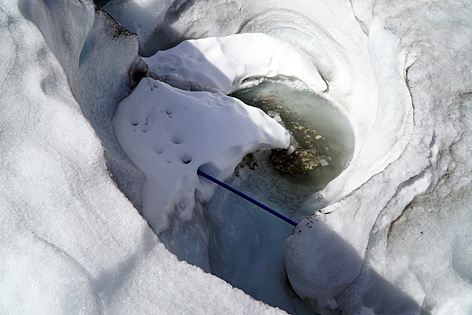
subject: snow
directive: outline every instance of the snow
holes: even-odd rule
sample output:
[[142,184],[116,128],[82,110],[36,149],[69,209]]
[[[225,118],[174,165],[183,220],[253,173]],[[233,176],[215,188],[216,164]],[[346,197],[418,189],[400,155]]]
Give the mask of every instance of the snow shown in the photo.
[[[467,276],[457,274],[456,260],[466,261],[470,258],[455,259],[449,249],[459,242],[456,237],[466,237],[470,218],[455,195],[461,191],[455,184],[454,174],[462,178],[467,173],[463,155],[451,152],[452,148],[468,146],[468,136],[462,132],[467,128],[460,121],[466,121],[468,99],[461,96],[470,84],[470,76],[462,56],[469,48],[469,40],[453,41],[448,49],[443,47],[444,40],[453,34],[463,34],[465,28],[469,28],[470,5],[463,14],[455,14],[455,5],[436,7],[437,3],[423,2],[421,8],[415,5],[390,7],[380,2],[375,4],[374,17],[367,17],[365,21],[369,36],[369,49],[374,63],[381,65],[379,72],[403,74],[412,100],[392,99],[403,108],[407,128],[399,128],[395,132],[404,149],[397,151],[400,155],[380,173],[375,175],[348,196],[316,213],[300,225],[300,234],[294,234],[286,243],[286,260],[292,284],[300,283],[298,294],[312,296],[318,307],[329,309],[333,306],[326,302],[334,298],[338,303],[337,309],[355,309],[360,299],[354,297],[353,292],[361,295],[365,306],[373,308],[375,312],[418,312],[422,309],[437,314],[459,310],[466,315],[470,310],[469,305],[471,288]],[[391,120],[390,111],[382,111],[381,124],[387,129],[398,123],[398,119]],[[335,266],[319,256],[332,257],[346,262]],[[373,300],[372,295],[386,289],[386,280],[395,286]],[[424,209],[449,217],[445,222],[440,215],[425,216]],[[392,88],[391,81],[378,85],[385,92]],[[452,23],[457,29],[447,31],[441,27],[445,23]],[[334,279],[326,279],[324,274],[341,270]],[[387,295],[398,296],[399,290],[408,296],[388,300]],[[431,10],[441,10],[433,14],[434,18],[422,19]],[[397,51],[396,55],[386,59],[386,50]],[[336,238],[335,246],[328,236],[333,233],[342,239]],[[449,301],[464,306],[448,309]],[[455,209],[446,214],[444,202]],[[370,150],[379,150],[384,143],[380,142]],[[344,246],[355,250],[338,252]],[[310,239],[317,239],[317,243],[309,246]],[[460,253],[467,253],[466,249],[461,247]],[[324,290],[319,290],[312,283],[319,285]],[[328,241],[332,249],[326,250]],[[405,22],[405,15],[412,22]]]
[[[403,108],[397,103],[409,97],[401,76],[395,71],[384,75],[386,81],[393,77],[396,84],[389,83],[393,92],[385,92],[386,96],[379,101],[374,70],[372,69],[365,36],[352,16],[342,10],[321,28],[316,19],[326,19],[326,14],[332,14],[328,7],[316,8],[309,6],[303,9],[316,12],[310,20],[289,10],[283,14],[278,12],[284,4],[271,2],[264,5],[277,11],[278,22],[274,17],[259,20],[256,9],[250,23],[238,25],[246,29],[251,34],[241,34],[222,37],[185,41],[173,48],[158,52],[145,60],[151,71],[160,76],[177,75],[191,82],[197,82],[211,89],[216,89],[224,93],[230,93],[240,88],[245,79],[268,78],[288,79],[290,85],[316,93],[330,101],[345,115],[350,118],[356,141],[354,157],[350,167],[326,189],[326,197],[328,201],[337,199],[357,187],[396,158],[404,145],[393,131],[386,129],[384,123],[375,125],[376,131],[369,133],[370,129],[375,122],[379,106],[386,106],[388,110],[395,109],[399,113],[391,116],[396,122],[391,129],[400,130],[407,127],[408,121],[405,122]],[[315,37],[323,44],[321,48],[326,53],[319,57],[320,47],[312,47],[313,41],[302,41],[306,37]],[[286,19],[297,21],[294,27],[286,28]],[[257,33],[260,29],[279,38]],[[348,42],[346,47],[339,47],[339,42]],[[231,19],[227,24],[238,23],[238,19]],[[326,29],[333,29],[334,34],[326,34]],[[268,20],[274,23],[266,30]],[[371,148],[381,146],[378,151]],[[337,30],[342,26],[342,34]]]
[[112,122],[112,118],[116,111],[117,103],[123,99],[147,72],[146,66],[138,55],[138,40],[136,36],[125,30],[104,11],[96,11],[93,25],[86,39],[81,51],[79,61],[79,70],[75,95],[84,115],[91,124],[104,147],[108,166],[118,187],[139,210],[142,206],[142,186],[144,182],[144,176],[132,163],[121,148],[115,134]]
[[[254,33],[256,34],[241,34],[218,38],[210,38],[186,41],[171,49],[164,51],[160,51],[148,58],[143,58],[149,67],[150,71],[162,76],[169,74],[177,74],[190,81],[195,81],[227,94],[237,90],[245,79],[257,77],[264,77],[268,78],[281,77],[296,78],[302,81],[306,88],[319,93],[327,89],[326,84],[318,73],[316,68],[298,51],[292,45],[267,35]],[[244,45],[245,49],[241,49]]]
[[[107,169],[103,148],[91,125],[85,118],[72,92],[71,84],[78,81],[78,60],[81,50],[80,42],[84,42],[95,16],[93,5],[87,3],[81,11],[68,7],[69,1],[55,3],[2,1],[2,37],[1,48],[0,141],[1,182],[0,187],[0,250],[2,257],[0,264],[0,314],[122,314],[139,313],[154,314],[263,313],[274,314],[282,312],[256,301],[219,279],[178,260],[158,240],[146,222],[116,186]],[[103,80],[101,97],[114,98],[113,91]],[[71,15],[77,18],[70,21],[74,28],[58,22],[67,19]],[[97,65],[95,73],[81,74],[87,77],[101,76],[100,69]]]
[[[166,12],[171,11],[175,5],[173,0],[140,0],[136,1],[122,0],[117,1],[109,1],[104,8],[113,17],[119,17],[119,22],[123,27],[131,32],[139,34],[141,48],[144,42],[145,43],[152,38],[154,32],[165,20]],[[134,12],[131,16],[128,12]],[[179,2],[177,1],[177,7]]]
[[196,170],[201,167],[206,172],[223,180],[232,174],[235,167],[245,155],[263,147],[288,148],[290,141],[290,135],[282,126],[258,109],[250,107],[235,99],[221,93],[191,92],[180,90],[150,78],[142,80],[134,91],[120,103],[114,122],[116,133],[121,145],[130,158],[146,177],[144,189],[142,214],[158,234],[168,227],[168,217],[176,211],[184,218],[190,219],[195,205],[195,193],[200,202],[209,201],[214,185],[202,186]]
[[[360,1],[308,4],[303,2],[290,3],[290,10],[277,2],[238,3],[241,14],[229,19],[222,7],[222,1],[198,3],[184,7],[179,18],[163,26],[173,30],[174,37],[154,47],[165,48],[185,39],[231,34],[235,32],[263,32],[292,43],[310,56],[317,69],[329,83],[330,90],[323,95],[341,109],[351,121],[356,139],[356,151],[350,166],[324,190],[303,203],[314,210],[321,206],[321,211],[301,222],[299,231],[288,240],[286,248],[286,262],[291,283],[299,295],[311,301],[314,308],[357,310],[360,300],[365,299],[364,310],[377,309],[382,298],[370,298],[377,289],[384,296],[392,295],[398,297],[385,303],[386,310],[417,311],[420,307],[434,311],[436,306],[433,296],[439,296],[434,289],[425,290],[425,280],[417,280],[418,272],[410,271],[407,263],[395,265],[396,258],[386,259],[387,233],[395,220],[402,215],[407,205],[421,194],[432,194],[440,178],[456,164],[447,152],[459,135],[458,114],[445,104],[460,104],[453,92],[460,95],[465,90],[463,80],[467,82],[467,72],[455,68],[454,75],[462,79],[449,78],[448,71],[440,73],[448,79],[440,81],[444,85],[431,87],[431,73],[439,77],[438,69],[448,69],[446,65],[436,65],[441,51],[445,56],[440,58],[445,64],[452,58],[440,45],[444,44],[456,54],[454,61],[460,64],[461,52],[467,50],[468,39],[448,41],[452,34],[469,34],[460,27],[469,28],[466,23],[471,4],[439,4],[435,2],[407,5]],[[200,12],[207,12],[207,23],[193,23],[189,22]],[[458,31],[445,35],[447,28],[434,27],[431,33],[431,25],[448,25],[450,20]],[[401,261],[417,257],[412,253],[407,255],[403,252]],[[466,293],[468,285],[460,282],[454,282],[456,288],[463,287]],[[454,11],[455,6],[465,5],[468,9]],[[448,117],[457,124],[451,125],[443,117]],[[412,78],[416,75],[421,78],[414,85]],[[429,259],[445,262],[432,254]],[[437,52],[432,53],[427,47],[435,47]],[[314,226],[311,221],[325,223]],[[301,16],[298,12],[311,12]],[[440,194],[447,195],[450,188]],[[425,12],[428,19],[422,20]]]
[[[1,1],[0,106],[0,255],[0,313],[160,313],[236,313],[280,313],[199,269],[179,260],[163,246],[140,213],[146,217],[157,232],[166,227],[159,237],[168,238],[181,231],[172,250],[193,251],[200,266],[204,269],[207,241],[204,208],[192,198],[195,193],[198,201],[208,200],[214,190],[194,174],[201,165],[225,179],[245,153],[265,145],[286,147],[286,135],[276,121],[224,95],[261,76],[284,80],[320,95],[339,109],[350,120],[356,143],[350,165],[323,190],[295,203],[285,190],[278,191],[288,209],[300,208],[310,214],[302,220],[285,243],[285,265],[292,289],[314,310],[321,312],[469,314],[472,294],[470,235],[471,130],[471,1],[428,1],[404,2],[380,0],[290,1],[190,1],[128,0],[112,1],[104,7],[127,31],[88,1]],[[164,125],[151,122],[147,133],[142,133],[146,118],[179,120],[166,131]],[[230,224],[210,226],[212,230],[235,237]],[[268,261],[282,249],[273,247],[259,254]],[[209,208],[215,221],[226,219],[217,211],[218,203]],[[256,174],[243,187],[266,182]],[[231,253],[249,258],[241,243]],[[270,189],[259,189],[257,197],[270,199]],[[211,203],[223,202],[227,196],[217,193]],[[158,113],[171,105],[173,118]],[[268,225],[262,215],[249,224]],[[177,207],[177,217],[170,212],[184,199],[186,207]],[[147,56],[151,74],[138,55]],[[159,155],[153,151],[159,143],[166,149]],[[204,117],[211,117],[213,125],[205,124]],[[203,135],[212,141],[197,139]],[[217,267],[230,268],[222,262]]]

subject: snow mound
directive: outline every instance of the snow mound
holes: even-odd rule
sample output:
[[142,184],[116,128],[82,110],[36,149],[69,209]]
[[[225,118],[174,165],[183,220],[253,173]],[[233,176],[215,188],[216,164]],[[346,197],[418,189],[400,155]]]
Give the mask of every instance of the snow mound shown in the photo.
[[205,186],[197,175],[197,169],[201,167],[209,173],[223,179],[231,175],[236,165],[248,153],[262,147],[274,147],[285,148],[289,146],[290,138],[288,132],[274,120],[256,108],[248,106],[236,99],[228,97],[221,93],[191,92],[180,90],[150,78],[142,80],[132,94],[122,101],[114,120],[115,129],[120,143],[131,159],[146,176],[144,195],[143,215],[150,223],[156,232],[160,232],[167,227],[168,216],[178,209],[179,215],[190,220],[195,203],[194,198],[195,192],[202,203],[211,197],[212,185]]

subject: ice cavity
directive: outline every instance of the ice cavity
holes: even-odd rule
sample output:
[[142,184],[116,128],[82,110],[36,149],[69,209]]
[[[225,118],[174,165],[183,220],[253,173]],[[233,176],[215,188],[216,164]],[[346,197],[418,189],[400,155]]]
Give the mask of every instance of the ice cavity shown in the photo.
[[[306,64],[308,47],[300,46],[304,49],[286,49],[292,53],[284,55],[284,62],[293,64],[295,68],[289,68],[287,72],[276,72],[266,68],[275,66],[265,59],[261,61],[264,67],[260,68],[247,58],[251,56],[257,61],[259,51],[266,51],[266,47],[281,48],[281,41],[270,36],[255,34],[232,35],[226,38],[211,38],[184,42],[174,48],[161,52],[146,60],[149,66],[150,71],[163,78],[169,75],[178,75],[187,80],[201,82],[213,89],[219,89],[226,92],[235,90],[245,78],[268,76],[276,77],[284,76],[302,82],[302,88],[318,93],[332,103],[349,119],[354,133],[355,145],[352,161],[346,170],[320,193],[313,195],[311,199],[300,201],[307,214],[336,201],[359,186],[398,157],[405,145],[404,131],[411,123],[408,106],[403,106],[405,99],[409,101],[409,94],[404,84],[403,72],[392,71],[385,76],[390,79],[389,86],[393,91],[379,94],[374,70],[371,66],[365,35],[352,18],[348,32],[355,48],[348,51],[339,47],[337,42],[316,28],[302,29],[303,33],[324,38],[323,46],[328,52],[325,60],[318,61],[319,67]],[[326,223],[324,228],[316,229],[308,239],[294,235],[293,239],[301,243],[292,242],[287,248],[287,263],[290,280],[296,291],[303,298],[323,301],[341,290],[357,276],[362,266],[362,255],[369,238],[368,232],[374,223],[376,213],[367,220],[362,216],[357,216],[353,219],[361,221],[359,225],[346,226],[349,221],[339,217]],[[344,266],[342,261],[326,267],[327,261],[320,261],[312,258],[317,251],[335,255],[345,254],[347,258],[346,263],[350,266]],[[317,263],[334,272],[326,274],[319,270],[312,274],[313,268]],[[392,120],[386,123],[379,110],[392,111]],[[293,34],[281,32],[277,36],[284,37],[298,45],[303,44],[293,39]],[[339,246],[328,246],[336,233],[343,235],[339,240]],[[315,246],[307,244],[312,239],[324,240]],[[329,212],[337,208],[336,204],[322,210]],[[307,248],[303,255],[298,258],[300,248]],[[324,276],[336,273],[340,276],[332,278]],[[319,292],[326,292],[325,296],[315,296]],[[335,211],[343,216],[345,212]],[[348,237],[349,232],[356,237]],[[212,78],[216,73],[218,80]],[[356,255],[361,258],[353,259]],[[235,51],[226,47],[232,47]],[[377,213],[381,210],[376,208]]]
[[[437,203],[446,197],[454,205],[454,189],[463,188],[470,180],[468,176],[457,179],[470,171],[456,165],[468,165],[465,160],[469,137],[465,137],[451,154],[453,143],[462,136],[461,116],[471,102],[465,95],[470,92],[469,62],[466,51],[470,48],[470,5],[462,2],[444,4],[436,1],[393,5],[387,1],[319,1],[315,2],[235,1],[230,5],[217,0],[204,2],[186,2],[180,13],[164,23],[172,37],[160,42],[161,48],[189,38],[228,35],[234,32],[263,32],[290,42],[308,54],[330,89],[323,94],[343,110],[352,123],[356,143],[355,152],[350,166],[322,192],[306,203],[308,207],[316,208],[315,204],[324,199],[324,209],[303,221],[286,244],[286,259],[290,280],[298,294],[312,303],[312,307],[329,312],[358,310],[361,303],[376,311],[398,313],[406,310],[417,311],[422,306],[431,311],[444,312],[459,299],[439,296],[453,294],[454,289],[438,292],[427,278],[435,277],[435,283],[444,283],[444,278],[432,269],[423,269],[424,261],[405,246],[400,237],[393,256],[389,242],[390,228],[400,231],[413,229],[422,220],[415,216],[393,227],[392,222],[406,210],[413,212],[424,207],[405,208],[415,197],[426,192],[432,211],[443,211]],[[446,255],[427,254],[446,276],[468,279],[467,264],[456,257],[468,257],[460,242],[454,241],[451,236],[443,243]],[[470,293],[470,285],[459,280],[449,282],[448,288],[461,288],[464,296]],[[199,12],[207,12],[208,24],[191,22]],[[450,245],[454,245],[454,263],[452,267],[447,252]],[[236,10],[242,13],[229,18],[227,12]],[[435,241],[434,229],[427,240]],[[458,218],[453,225],[464,226]],[[457,309],[468,310],[467,302],[464,306]],[[465,207],[460,206],[457,212],[461,213]],[[451,180],[452,171],[458,177]],[[437,235],[444,234],[436,229]]]
[[[143,213],[157,232],[166,228],[167,216],[174,212],[176,206],[189,217],[194,205],[193,198],[195,191],[202,201],[208,198],[206,190],[198,188],[199,182],[196,176],[196,169],[203,165],[216,176],[227,177],[245,154],[256,149],[261,143],[276,147],[288,147],[288,135],[278,123],[259,111],[221,93],[191,93],[176,89],[149,78],[142,81],[132,94],[121,103],[115,121],[115,130],[122,146],[147,179],[143,204]],[[180,86],[196,86],[201,89],[228,93],[237,89],[244,79],[255,77],[282,77],[297,80],[304,88],[321,93],[327,89],[326,83],[312,64],[300,50],[285,42],[263,34],[242,34],[225,37],[186,41],[172,49],[160,52],[145,60],[153,76]]]
[[261,110],[247,106],[243,103],[222,93],[190,92],[177,89],[151,78],[147,78],[142,80],[133,93],[121,102],[114,120],[115,129],[121,145],[130,158],[146,176],[143,199],[143,215],[158,234],[167,227],[168,216],[177,211],[182,219],[190,219],[193,214],[195,193],[201,202],[207,201],[211,194],[213,186],[203,184],[197,175],[197,169],[203,166],[204,170],[219,178],[223,179],[232,174],[234,168],[247,153],[262,147],[271,147],[284,148],[288,147],[290,139],[288,132],[274,120],[264,114]]

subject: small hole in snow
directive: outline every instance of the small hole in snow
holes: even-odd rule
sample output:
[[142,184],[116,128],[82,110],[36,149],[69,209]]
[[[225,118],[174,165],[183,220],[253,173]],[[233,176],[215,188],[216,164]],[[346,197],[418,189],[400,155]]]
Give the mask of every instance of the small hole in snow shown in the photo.
[[164,151],[165,150],[159,147],[157,149],[156,147],[153,151],[158,154],[162,154]]
[[184,164],[188,164],[192,162],[192,157],[189,155],[185,155],[182,157],[182,161]]

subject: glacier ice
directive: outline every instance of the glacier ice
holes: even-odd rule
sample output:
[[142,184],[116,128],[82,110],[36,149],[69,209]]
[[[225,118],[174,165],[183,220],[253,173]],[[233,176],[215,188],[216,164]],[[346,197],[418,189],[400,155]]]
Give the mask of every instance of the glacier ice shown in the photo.
[[[322,206],[321,210],[300,225],[300,233],[294,233],[286,244],[286,258],[289,276],[296,292],[311,303],[314,309],[329,311],[336,309],[353,312],[364,304],[363,309],[381,312],[412,311],[439,312],[444,309],[433,289],[426,290],[424,282],[417,278],[418,274],[409,270],[408,255],[402,254],[395,258],[385,259],[389,246],[388,238],[396,220],[422,207],[406,207],[420,195],[426,196],[445,189],[444,196],[453,190],[443,183],[445,174],[449,174],[456,164],[448,152],[461,135],[457,111],[464,111],[468,81],[467,70],[442,71],[439,76],[440,69],[449,69],[451,65],[462,64],[465,69],[463,53],[469,46],[467,18],[470,14],[470,3],[460,1],[448,4],[429,1],[406,5],[384,1],[344,1],[308,3],[298,2],[287,4],[272,2],[232,2],[240,13],[230,19],[226,12],[234,10],[233,5],[224,10],[222,1],[183,2],[179,14],[161,25],[165,40],[156,40],[141,51],[147,56],[159,49],[168,48],[185,39],[227,35],[239,32],[262,32],[291,43],[308,55],[330,88],[325,95],[344,111],[352,123],[356,141],[355,152],[350,166],[322,191],[314,195],[309,204]],[[464,265],[455,261],[453,269],[464,275]],[[206,11],[207,21],[191,19]],[[467,292],[468,285],[460,281],[455,284]],[[434,77],[447,78],[438,86]],[[456,256],[468,251],[454,250]],[[382,297],[375,298],[375,292],[383,292]],[[452,31],[443,26],[452,23]],[[398,298],[387,300],[389,294]],[[402,261],[396,269],[396,260]],[[448,76],[460,77],[459,81]],[[453,33],[456,39],[449,40]]]
[[[472,293],[470,235],[470,141],[471,68],[470,63],[472,10],[470,0],[447,1],[425,0],[409,2],[377,0],[293,1],[221,1],[114,0],[103,7],[123,28],[90,1],[0,1],[1,50],[0,141],[2,183],[0,187],[2,259],[0,263],[2,301],[0,307],[1,313],[127,313],[141,310],[145,313],[278,313],[229,286],[222,281],[174,258],[164,247],[137,212],[146,208],[142,194],[146,176],[118,144],[111,121],[119,102],[135,88],[158,77],[141,59],[190,39],[206,38],[206,50],[221,47],[208,37],[223,37],[241,33],[263,33],[297,52],[313,76],[288,75],[310,88],[309,80],[317,81],[315,91],[333,104],[350,120],[356,141],[351,162],[341,175],[300,205],[309,212],[285,243],[285,264],[293,290],[317,312],[466,314],[471,312]],[[205,90],[210,83],[198,77],[186,78],[194,69],[183,68],[163,76],[170,83]],[[203,235],[197,242],[180,246],[197,246],[205,242],[203,219],[174,220],[176,230],[186,230],[185,222],[194,222],[187,237]],[[244,42],[233,46],[227,55],[237,57],[259,45],[258,41],[245,48]],[[225,196],[218,193],[210,203],[214,205]],[[219,85],[199,93],[214,94]],[[197,207],[196,211],[205,216],[205,210]]]
[[[470,85],[470,76],[462,55],[469,49],[470,41],[463,38],[442,46],[450,34],[465,34],[465,29],[469,27],[470,6],[456,14],[459,3],[446,6],[426,1],[420,6],[394,6],[377,1],[373,10],[364,10],[373,14],[359,17],[363,21],[369,36],[369,49],[374,63],[376,54],[381,58],[393,51],[397,51],[395,60],[404,62],[403,70],[385,64],[377,71],[387,72],[389,68],[404,76],[403,82],[411,96],[411,101],[397,103],[408,109],[409,127],[396,131],[404,143],[400,155],[385,168],[348,196],[308,218],[312,229],[306,229],[301,221],[301,233],[309,234],[305,240],[294,234],[286,244],[287,265],[297,265],[292,276],[306,283],[301,285],[302,295],[312,296],[315,307],[327,309],[354,309],[361,303],[380,313],[395,313],[395,308],[402,304],[401,299],[389,300],[388,293],[378,294],[386,289],[383,280],[376,279],[376,273],[397,287],[417,303],[396,312],[429,312],[441,314],[452,312],[466,313],[470,311],[470,285],[457,271],[455,259],[451,251],[460,238],[467,237],[467,225],[459,224],[458,217],[462,223],[470,220],[463,207],[454,196],[463,187],[455,177],[461,177],[466,182],[468,164],[462,155],[456,153],[455,148],[467,146],[466,122],[469,100],[466,95]],[[331,268],[326,262],[322,272],[312,272],[324,260],[313,258],[320,254],[322,246],[307,247],[309,239],[328,235],[334,231],[339,235],[345,235],[335,248],[331,240],[332,254],[337,260],[345,258],[345,266]],[[351,239],[358,239],[356,231],[364,230],[366,242],[356,255],[340,254],[337,249]],[[325,278],[325,273],[334,270],[344,270],[345,279],[327,286],[333,291],[310,290],[313,284],[328,283],[333,280]],[[349,256],[359,257],[363,264],[352,265]],[[382,120],[387,128],[391,125],[388,110]],[[447,214],[442,202],[446,201],[454,210]],[[451,220],[441,228],[442,216],[440,212]],[[303,253],[303,259],[294,259],[293,253]],[[452,30],[441,27],[449,23],[454,26]],[[391,79],[378,87],[386,86],[387,92]],[[461,253],[467,254],[466,248],[461,248]],[[428,211],[437,215],[427,216]],[[457,81],[451,77],[461,77]],[[462,256],[461,261],[469,259]]]

